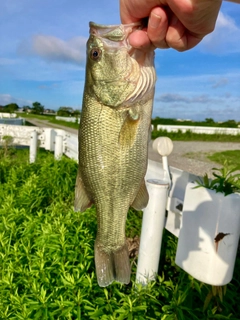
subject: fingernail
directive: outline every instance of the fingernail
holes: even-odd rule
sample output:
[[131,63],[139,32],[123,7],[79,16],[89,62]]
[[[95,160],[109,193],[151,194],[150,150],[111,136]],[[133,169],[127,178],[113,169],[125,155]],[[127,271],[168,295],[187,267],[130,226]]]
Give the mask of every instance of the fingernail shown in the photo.
[[159,25],[161,21],[161,16],[157,15],[153,13],[151,13],[149,21],[149,24],[148,25],[152,28],[158,28]]

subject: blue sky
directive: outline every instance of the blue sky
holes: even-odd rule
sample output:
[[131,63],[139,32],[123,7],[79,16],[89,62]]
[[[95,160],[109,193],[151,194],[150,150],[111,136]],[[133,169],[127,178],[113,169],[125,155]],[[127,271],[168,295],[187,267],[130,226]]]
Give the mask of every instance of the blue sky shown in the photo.
[[[15,101],[19,106],[30,105],[37,100],[47,108],[56,109],[62,106],[68,106],[81,110],[85,71],[85,44],[88,37],[89,29],[88,25],[89,21],[106,24],[120,24],[118,0],[9,0],[0,0],[0,105],[5,105]],[[232,119],[240,121],[240,5],[224,1],[215,31],[204,39],[200,45],[189,51],[182,53],[172,50],[156,50],[155,64],[158,78],[156,88],[153,116],[199,120],[203,120],[210,117],[217,121]]]

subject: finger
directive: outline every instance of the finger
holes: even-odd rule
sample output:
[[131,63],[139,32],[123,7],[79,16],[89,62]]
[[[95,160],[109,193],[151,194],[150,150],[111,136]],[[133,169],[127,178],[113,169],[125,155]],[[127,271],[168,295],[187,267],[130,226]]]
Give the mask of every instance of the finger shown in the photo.
[[149,38],[146,30],[137,30],[130,34],[129,37],[129,42],[132,47],[139,49],[146,52],[150,50],[154,50],[155,48],[151,42]]
[[198,44],[202,39],[203,38],[192,34],[191,33],[191,32],[184,27],[184,26],[175,15],[173,15],[170,21],[169,27],[166,36],[166,41],[169,47],[173,48],[180,52],[191,49],[192,48]]
[[166,11],[163,8],[159,7],[155,7],[151,12],[149,19],[147,31],[148,36],[150,40],[156,48],[160,48],[164,49],[169,47],[165,40],[167,32],[168,26],[168,19]]

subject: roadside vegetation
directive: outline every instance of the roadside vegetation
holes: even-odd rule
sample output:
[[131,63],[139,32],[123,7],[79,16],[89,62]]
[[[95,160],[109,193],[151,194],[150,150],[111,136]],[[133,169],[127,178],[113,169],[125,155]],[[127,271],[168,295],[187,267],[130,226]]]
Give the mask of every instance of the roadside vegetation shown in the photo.
[[228,166],[233,167],[237,170],[240,170],[240,150],[226,150],[228,151],[217,152],[211,155],[208,155],[208,159],[209,159],[214,162],[218,163],[222,165],[225,165],[226,161],[228,164]]
[[[30,113],[21,113],[21,117],[26,119],[26,121],[29,119],[35,119],[48,121],[50,123],[57,124],[62,126],[69,127],[74,129],[78,129],[79,128],[79,124],[76,122],[69,122],[61,120],[56,120],[55,117],[57,116],[53,115],[44,114],[42,115],[38,115]],[[31,125],[30,122],[29,124]]]
[[[205,141],[234,142],[240,142],[240,135],[230,135],[218,133],[216,134],[198,134],[191,131],[191,126],[195,126],[226,128],[238,128],[239,123],[234,120],[230,120],[223,122],[216,122],[211,118],[206,118],[205,121],[177,120],[178,119],[161,118],[157,117],[152,120],[153,129],[152,134],[152,140],[160,136],[166,136],[173,140],[178,141]],[[157,130],[157,125],[176,125],[189,126],[189,130],[183,133],[180,129],[176,132],[166,132],[168,131],[163,129]]]
[[221,133],[215,134],[201,134],[193,133],[190,128],[189,131],[188,129],[184,134],[180,129],[176,132],[167,132],[167,130],[157,130],[159,131],[153,130],[152,133],[152,139],[156,139],[157,137],[164,136],[168,137],[174,141],[206,141],[210,142],[214,141],[219,142],[240,142],[240,134],[236,135],[220,134]]
[[164,118],[157,117],[153,119],[152,120],[152,124],[156,130],[157,125],[174,125],[193,126],[204,126],[213,127],[232,128],[237,128],[239,123],[234,120],[229,120],[222,122],[215,122],[214,119],[210,118],[206,118],[205,121],[196,121],[180,119]]
[[69,122],[62,120],[58,120],[54,119],[48,122],[55,124],[56,124],[67,127],[75,129],[78,129],[79,127],[79,125],[77,121],[75,122]]
[[[146,287],[135,284],[137,253],[132,251],[132,276],[130,285],[113,284],[105,288],[100,288],[97,283],[94,262],[94,242],[96,234],[96,214],[94,206],[82,213],[74,212],[73,208],[74,190],[77,168],[77,163],[65,157],[56,162],[51,153],[39,150],[36,163],[28,164],[28,149],[17,150],[12,148],[4,155],[5,150],[0,148],[0,319],[15,319],[86,320],[90,319],[115,320],[145,320],[150,319],[175,320],[239,319],[240,309],[240,272],[240,256],[238,252],[233,281],[226,286],[217,288],[198,282],[174,264],[175,259],[177,239],[165,229],[164,233],[158,278]],[[128,238],[133,239],[140,234],[142,213],[130,209],[128,216],[126,232]]]

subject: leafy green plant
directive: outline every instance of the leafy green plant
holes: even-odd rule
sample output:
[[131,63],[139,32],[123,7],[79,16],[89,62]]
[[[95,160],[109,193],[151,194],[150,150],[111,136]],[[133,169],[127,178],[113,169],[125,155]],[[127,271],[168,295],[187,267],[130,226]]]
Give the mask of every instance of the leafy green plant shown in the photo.
[[13,137],[11,136],[6,135],[2,137],[1,146],[2,144],[3,152],[3,156],[5,157],[9,155],[10,149],[11,146],[13,141]]
[[[201,319],[238,319],[240,312],[240,276],[239,272],[240,260],[238,255],[233,281],[229,285],[223,301],[213,296],[203,310],[205,300],[211,287],[194,279],[175,265],[177,239],[165,229],[163,238],[159,276],[145,287],[135,282],[136,264],[132,263],[132,277],[129,285],[114,283],[106,288],[100,288],[97,283],[94,262],[94,243],[97,229],[96,212],[94,206],[81,213],[73,211],[74,189],[78,163],[65,157],[55,162],[53,155],[40,149],[35,163],[29,164],[28,150],[18,150],[10,157],[0,159],[0,319],[80,320],[98,319],[103,320],[127,319],[140,320]],[[126,226],[127,237],[133,238],[140,235],[142,213],[134,210],[130,210]]]
[[197,188],[200,187],[204,187],[208,189],[215,190],[216,192],[220,192],[225,194],[226,195],[236,192],[240,192],[240,174],[237,172],[238,168],[235,168],[229,167],[227,162],[225,162],[223,167],[219,169],[220,168],[215,168],[211,169],[214,170],[213,175],[216,179],[211,180],[206,173],[202,179],[195,181],[199,185],[195,187]]

